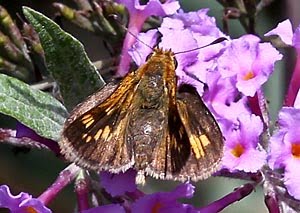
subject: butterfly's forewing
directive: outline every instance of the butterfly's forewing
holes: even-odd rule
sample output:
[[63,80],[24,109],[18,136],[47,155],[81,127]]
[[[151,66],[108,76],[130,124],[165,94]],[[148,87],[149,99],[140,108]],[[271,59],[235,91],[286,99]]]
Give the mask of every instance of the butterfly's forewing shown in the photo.
[[126,142],[125,133],[128,123],[128,109],[131,104],[134,91],[136,87],[136,79],[134,73],[130,73],[124,78],[118,86],[109,84],[102,89],[91,96],[84,102],[75,108],[66,122],[64,128],[60,144],[62,152],[68,160],[72,161],[85,168],[96,170],[101,170],[103,169],[115,172],[115,173],[127,169],[132,166],[132,147],[128,147]]

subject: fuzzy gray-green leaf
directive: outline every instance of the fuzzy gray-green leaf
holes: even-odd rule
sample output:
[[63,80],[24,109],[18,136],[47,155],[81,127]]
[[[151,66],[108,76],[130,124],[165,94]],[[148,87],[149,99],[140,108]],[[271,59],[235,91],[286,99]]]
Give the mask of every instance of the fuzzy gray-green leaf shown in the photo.
[[33,89],[28,85],[17,79],[0,73],[0,113],[8,115],[15,118],[22,123],[34,130],[40,135],[47,138],[58,141],[63,124],[68,114],[64,106],[57,100],[50,95],[41,91]]
[[45,52],[46,61],[48,70],[51,74],[58,84],[66,107],[70,110],[79,103],[83,101],[87,96],[93,93],[98,89],[104,86],[105,83],[102,78],[98,73],[95,67],[91,62],[85,53],[83,45],[75,38],[61,29],[58,25],[44,15],[33,10],[25,6],[23,9],[24,14],[33,26],[39,35],[43,47]]

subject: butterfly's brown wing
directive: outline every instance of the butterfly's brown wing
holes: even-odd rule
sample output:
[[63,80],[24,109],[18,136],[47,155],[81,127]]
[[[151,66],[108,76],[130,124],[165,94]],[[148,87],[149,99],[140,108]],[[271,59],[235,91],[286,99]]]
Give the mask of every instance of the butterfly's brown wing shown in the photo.
[[85,101],[74,109],[64,126],[62,137],[60,141],[61,150],[67,159],[76,163],[85,168],[96,170],[100,170],[104,169],[116,173],[122,170],[126,170],[133,165],[132,156],[132,147],[128,147],[125,136],[129,113],[127,113],[130,106],[136,85],[136,80],[133,72],[124,78],[118,86],[109,84],[102,89],[91,96]]
[[[223,136],[218,125],[213,116],[205,105],[194,87],[186,85],[183,85],[179,90],[177,97],[177,108],[180,118],[185,130],[184,138],[188,138],[188,141],[179,139],[177,135],[172,133],[173,141],[171,144],[171,159],[175,162],[175,158],[179,163],[174,163],[173,166],[174,171],[180,171],[173,176],[177,179],[184,179],[184,177],[188,176],[195,181],[207,178],[219,168],[219,164],[223,155]],[[180,154],[181,150],[175,147],[185,147],[186,150],[188,146],[190,147],[189,156],[187,160],[185,155]],[[182,156],[181,160],[177,159],[179,155]],[[185,151],[186,155],[188,151]]]
[[191,86],[183,85],[177,94],[177,108],[173,109],[172,106],[169,110],[169,117],[167,133],[165,140],[160,141],[153,152],[153,160],[149,166],[148,170],[150,175],[163,179],[181,180],[179,181],[191,180],[195,181],[209,177],[211,174],[217,170],[223,153],[223,137],[219,128],[215,120],[203,102],[195,89]]
[[168,124],[163,126],[164,137],[157,141],[154,149],[151,154],[152,160],[146,169],[146,174],[160,179],[179,180],[185,180],[189,179],[189,173],[185,174],[185,177],[178,177],[178,175],[185,165],[190,156],[191,150],[187,135],[180,119],[178,113],[176,109],[169,109],[167,116],[166,114]]

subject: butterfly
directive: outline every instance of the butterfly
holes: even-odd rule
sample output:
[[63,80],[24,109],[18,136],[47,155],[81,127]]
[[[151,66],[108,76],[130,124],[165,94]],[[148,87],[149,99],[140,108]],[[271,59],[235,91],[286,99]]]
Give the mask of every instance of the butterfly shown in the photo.
[[175,54],[170,50],[164,50],[160,48],[154,48],[144,64],[135,71],[127,74],[119,83],[109,83],[102,89],[93,94],[75,108],[65,122],[60,143],[61,151],[67,159],[86,169],[98,171],[104,170],[113,173],[124,172],[130,168],[137,170],[139,174],[161,179],[185,181],[189,180],[196,181],[208,178],[218,169],[223,153],[223,136],[215,119],[193,86],[185,85],[177,86],[177,80],[175,72],[176,66]]

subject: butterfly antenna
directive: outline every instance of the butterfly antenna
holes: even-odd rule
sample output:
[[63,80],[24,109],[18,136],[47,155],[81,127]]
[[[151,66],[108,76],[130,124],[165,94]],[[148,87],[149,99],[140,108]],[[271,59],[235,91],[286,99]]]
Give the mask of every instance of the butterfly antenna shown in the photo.
[[183,72],[189,77],[203,84],[204,91],[208,90],[208,86],[207,83],[206,83],[201,80],[195,75],[191,73],[189,73],[185,71]]
[[220,37],[222,38],[219,38],[208,44],[204,46],[195,48],[193,49],[186,50],[184,51],[176,52],[175,55],[189,52],[201,49],[209,46],[223,42],[223,41],[228,40],[228,39],[224,37]]
[[137,35],[136,35],[130,31],[127,27],[125,27],[117,17],[117,15],[115,15],[111,14],[113,15],[109,15],[112,16],[119,25],[121,27],[128,33],[138,41],[140,42],[149,48],[149,49],[154,50],[154,48],[149,45],[138,38]]
[[152,47],[146,43],[141,40],[135,35],[130,31],[128,30],[127,32],[132,36],[138,41],[140,42],[152,50],[154,50],[153,47]]
[[[220,38],[219,38],[208,44],[204,46],[195,48],[193,49],[188,50],[179,52],[176,52],[175,55],[178,54],[186,53],[189,52],[201,49],[212,45],[220,43],[228,39],[225,39],[227,38],[222,37]],[[185,71],[184,71],[186,75],[195,80],[203,84],[204,86],[204,90],[207,90],[208,89],[208,85],[204,82],[198,78],[198,77],[191,73],[189,73]]]

